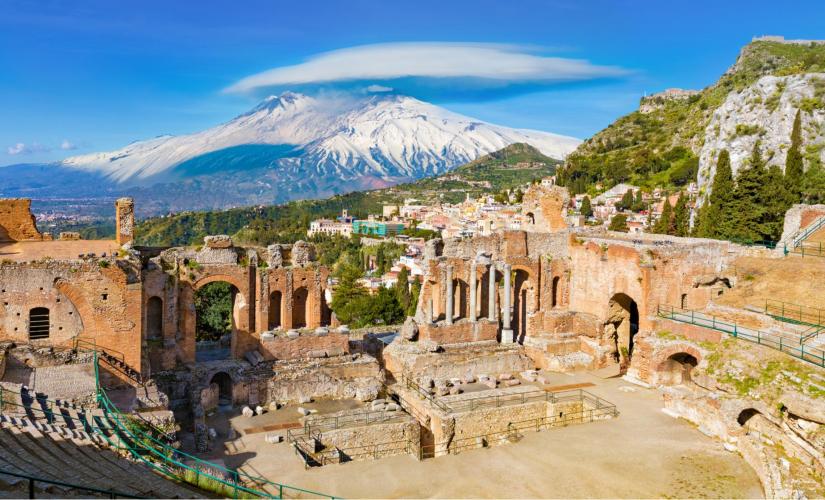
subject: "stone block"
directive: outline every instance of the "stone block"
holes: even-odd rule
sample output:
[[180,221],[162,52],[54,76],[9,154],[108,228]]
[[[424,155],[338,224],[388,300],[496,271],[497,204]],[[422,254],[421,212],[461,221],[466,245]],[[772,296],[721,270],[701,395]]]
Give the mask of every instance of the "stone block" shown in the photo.
[[299,331],[295,329],[290,329],[287,333],[287,337],[291,339],[294,339],[299,337]]
[[503,381],[502,384],[507,387],[509,387],[516,386],[521,384],[521,381],[518,379],[511,379],[509,380]]
[[275,411],[279,409],[280,407],[279,403],[275,402],[277,401],[273,401],[268,404],[269,411]]
[[514,378],[512,373],[503,373],[498,376],[498,380],[502,381],[507,380]]
[[328,335],[329,331],[330,330],[326,327],[317,327],[314,332],[317,336],[321,336],[322,337]]
[[280,443],[284,441],[284,436],[280,434],[272,433],[267,433],[265,437],[265,440],[267,443],[274,444]]
[[457,395],[461,393],[462,391],[459,386],[455,385],[453,385],[453,386],[449,388],[449,394],[452,395]]
[[315,259],[315,246],[303,240],[299,240],[292,246],[291,257],[291,264],[295,267],[305,267]]
[[268,331],[267,332],[263,332],[260,337],[261,341],[266,342],[273,341],[275,338],[274,332]]
[[409,316],[405,321],[401,329],[400,335],[404,339],[410,341],[415,340],[418,336],[418,325],[413,317]]
[[264,408],[259,405],[255,407],[255,414],[257,415],[261,415],[265,412]]
[[391,402],[386,405],[384,409],[387,411],[398,411],[400,408],[398,404],[393,402]]
[[303,407],[298,407],[297,410],[297,412],[303,416],[307,416],[311,414],[310,410]]
[[244,406],[242,410],[242,416],[250,418],[254,416],[254,411],[248,406]]
[[256,350],[251,350],[253,351],[248,351],[244,354],[244,358],[253,366],[257,366],[259,364],[264,361],[264,357]]
[[335,356],[340,356],[345,354],[346,353],[343,347],[339,346],[332,346],[326,350],[326,354],[330,357]]
[[528,371],[524,371],[520,374],[522,378],[528,381],[533,382],[537,381],[538,377],[538,373],[536,371],[532,370],[526,370]]
[[220,249],[231,248],[233,245],[232,239],[227,235],[212,235],[204,237],[204,245],[208,248],[216,249]]
[[307,356],[310,358],[325,358],[326,356],[326,351],[322,349],[315,349],[317,350],[312,350],[308,352]]

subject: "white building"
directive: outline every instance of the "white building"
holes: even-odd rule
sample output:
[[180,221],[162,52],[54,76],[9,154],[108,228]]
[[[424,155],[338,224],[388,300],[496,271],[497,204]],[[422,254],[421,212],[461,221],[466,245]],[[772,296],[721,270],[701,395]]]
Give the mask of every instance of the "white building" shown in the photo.
[[307,232],[307,236],[310,237],[321,234],[326,235],[339,235],[347,237],[351,237],[353,230],[352,223],[341,222],[329,219],[318,219],[310,223],[310,227]]

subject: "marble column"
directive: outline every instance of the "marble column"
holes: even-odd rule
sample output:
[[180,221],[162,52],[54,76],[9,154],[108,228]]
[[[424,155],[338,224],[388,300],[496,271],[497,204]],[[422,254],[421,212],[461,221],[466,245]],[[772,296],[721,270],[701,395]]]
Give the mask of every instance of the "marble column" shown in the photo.
[[488,277],[488,318],[491,322],[496,320],[496,314],[495,310],[496,306],[496,299],[495,295],[497,290],[495,280],[495,276],[496,272],[495,268],[495,264],[491,262],[489,266]]
[[469,317],[471,322],[476,322],[477,318],[476,306],[477,302],[477,289],[476,291],[477,283],[477,266],[475,261],[473,261],[470,268],[469,293],[470,293],[469,302]]
[[445,308],[446,324],[451,325],[453,322],[454,308],[453,271],[453,266],[447,266],[446,271],[446,301]]
[[514,340],[513,330],[511,328],[511,297],[512,293],[511,286],[511,266],[508,264],[504,266],[504,283],[502,311],[502,324],[501,343],[512,343]]

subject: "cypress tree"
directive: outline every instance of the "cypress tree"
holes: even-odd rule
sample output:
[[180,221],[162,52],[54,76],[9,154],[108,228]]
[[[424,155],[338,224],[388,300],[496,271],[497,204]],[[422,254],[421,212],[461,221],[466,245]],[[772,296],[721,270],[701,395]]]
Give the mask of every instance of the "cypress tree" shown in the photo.
[[688,236],[689,228],[689,214],[686,196],[681,191],[675,207],[673,217],[674,235],[683,237]]
[[644,202],[642,197],[642,193],[641,189],[636,191],[635,198],[633,202],[632,211],[637,212],[641,212],[644,208]]
[[621,210],[626,210],[630,209],[633,205],[634,200],[633,191],[630,189],[628,189],[621,199],[619,203],[615,206]]
[[800,150],[802,145],[801,124],[801,112],[798,110],[794,120],[791,136],[791,144],[787,154],[785,168],[785,176],[788,194],[791,196],[791,203],[797,203],[801,195],[804,170],[803,158]]
[[700,213],[700,218],[696,236],[707,238],[725,238],[729,234],[730,220],[732,213],[731,203],[734,195],[734,185],[728,150],[723,149],[719,154],[711,191]]
[[674,234],[675,232],[673,224],[673,209],[670,203],[667,195],[665,195],[664,200],[663,209],[659,219],[656,222],[652,232],[658,234]]
[[731,212],[735,215],[731,220],[729,237],[739,240],[752,241],[765,239],[762,226],[765,220],[764,192],[766,172],[757,141],[754,145],[749,165],[741,170],[737,176]]
[[586,217],[589,217],[593,215],[593,212],[589,196],[585,196],[582,201],[581,207],[579,212]]

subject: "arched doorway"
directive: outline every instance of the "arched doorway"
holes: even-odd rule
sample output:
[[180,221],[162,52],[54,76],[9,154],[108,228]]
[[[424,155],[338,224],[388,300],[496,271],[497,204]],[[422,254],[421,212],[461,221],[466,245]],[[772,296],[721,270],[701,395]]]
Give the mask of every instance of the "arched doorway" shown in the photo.
[[639,329],[639,312],[637,303],[629,296],[623,293],[617,293],[610,299],[608,309],[608,316],[605,323],[606,329],[613,339],[615,347],[614,358],[624,366],[629,365],[629,361],[633,354],[634,338]]
[[199,288],[195,294],[196,328],[195,334],[196,348],[196,360],[200,362],[227,359],[231,358],[232,340],[238,324],[238,310],[245,302],[237,287],[225,281],[213,281]]
[[163,335],[163,300],[156,296],[148,298],[146,313],[146,339],[160,339]]
[[217,389],[218,401],[219,407],[231,407],[233,400],[232,378],[225,372],[217,372],[212,378],[210,382],[210,387]]
[[292,324],[293,328],[306,328],[307,324],[307,311],[308,291],[306,287],[300,287],[293,292],[292,318]]
[[552,279],[551,307],[554,308],[559,305],[559,289],[560,277],[557,276]]
[[30,309],[29,316],[28,331],[30,340],[45,339],[49,337],[50,329],[50,312],[48,308],[42,307],[37,307]]
[[268,329],[273,330],[282,327],[282,291],[273,291],[270,295],[269,301],[268,318]]
[[528,273],[520,269],[514,271],[513,290],[513,316],[511,324],[514,333],[514,337],[519,343],[523,343],[528,333],[528,305],[530,301],[532,291]]
[[665,385],[674,385],[687,384],[691,382],[691,372],[698,364],[698,360],[694,355],[684,352],[680,352],[671,355],[663,362],[659,368],[659,382]]
[[457,320],[468,317],[468,305],[469,287],[467,283],[460,279],[455,279],[453,282],[453,301],[454,307],[453,316],[453,320]]

